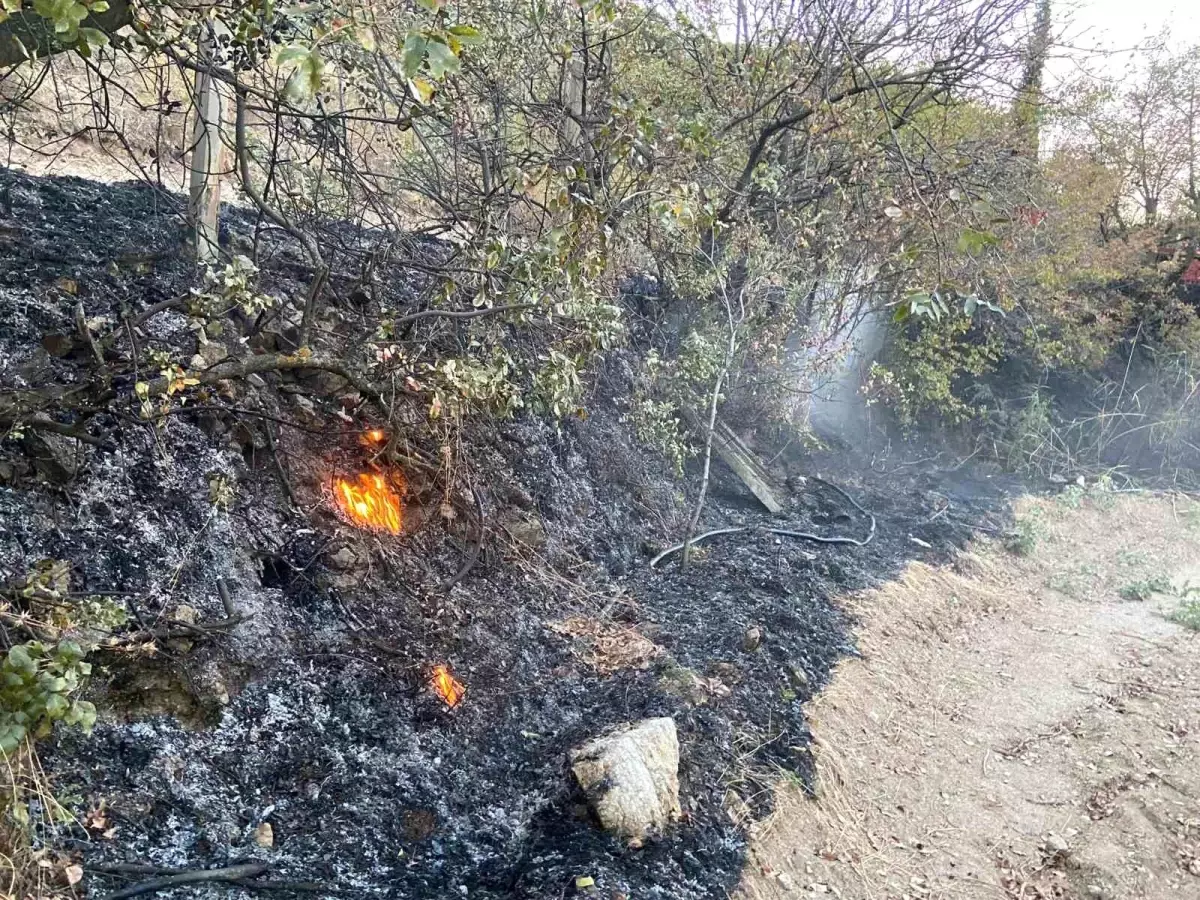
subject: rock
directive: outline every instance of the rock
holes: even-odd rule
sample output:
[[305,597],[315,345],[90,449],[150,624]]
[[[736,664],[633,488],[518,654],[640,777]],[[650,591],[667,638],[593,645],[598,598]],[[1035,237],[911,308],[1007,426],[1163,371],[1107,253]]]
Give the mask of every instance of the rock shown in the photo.
[[543,523],[536,515],[518,510],[511,510],[502,520],[502,525],[512,539],[532,550],[540,550],[545,546],[547,537]]
[[56,483],[65,483],[78,475],[91,453],[91,448],[72,437],[60,435],[46,431],[31,431],[26,433],[24,441],[25,448],[35,467],[47,480]]
[[356,555],[349,547],[343,547],[335,553],[329,556],[328,563],[330,567],[339,570],[344,571],[353,569],[358,563],[358,559]]
[[679,748],[675,723],[669,716],[644,720],[596,738],[568,753],[572,769],[601,825],[610,832],[639,846],[649,833],[658,831],[680,816],[678,772]]
[[42,346],[50,356],[57,358],[65,357],[75,349],[75,341],[68,335],[57,332],[53,332],[44,335],[41,342]]
[[266,848],[270,848],[274,846],[273,828],[269,822],[262,822],[255,828],[254,839],[256,844],[261,847]]
[[204,362],[206,366],[212,366],[228,357],[229,353],[227,347],[222,343],[210,340],[199,345],[198,351],[198,355]]
[[704,705],[708,699],[705,681],[692,669],[679,665],[672,660],[667,660],[662,667],[658,683],[663,692],[680,698],[692,706]]
[[796,665],[790,665],[788,668],[788,676],[791,686],[798,691],[809,691],[810,687],[810,680],[807,674],[803,669]]
[[198,612],[194,607],[184,604],[180,604],[173,613],[173,617],[176,621],[191,625],[196,625],[198,618]]
[[744,633],[742,645],[745,652],[754,652],[761,646],[763,637],[762,629],[756,625],[751,625]]

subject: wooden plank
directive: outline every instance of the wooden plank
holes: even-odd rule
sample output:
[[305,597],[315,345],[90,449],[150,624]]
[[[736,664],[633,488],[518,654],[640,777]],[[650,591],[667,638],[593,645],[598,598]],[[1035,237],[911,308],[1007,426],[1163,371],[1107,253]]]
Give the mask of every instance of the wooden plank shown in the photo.
[[[783,510],[783,504],[765,468],[755,455],[729,426],[718,420],[713,434],[712,447],[719,457],[751,491],[769,512],[776,515]],[[692,425],[703,433],[704,425],[691,410],[685,410],[685,414]]]

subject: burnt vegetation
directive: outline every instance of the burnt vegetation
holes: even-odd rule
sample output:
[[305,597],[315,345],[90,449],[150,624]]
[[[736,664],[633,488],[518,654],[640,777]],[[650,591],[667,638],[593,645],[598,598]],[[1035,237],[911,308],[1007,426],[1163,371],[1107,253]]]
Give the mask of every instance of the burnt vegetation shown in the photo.
[[[1003,499],[1020,484],[1004,467],[1061,478],[1122,466],[1184,479],[1193,461],[1189,226],[1154,221],[1171,198],[1183,223],[1189,195],[1160,188],[1135,225],[1120,217],[1137,169],[1099,138],[1037,155],[1048,104],[1040,74],[1052,37],[1048,6],[1001,0],[973,4],[741,6],[727,23],[699,9],[620,4],[364,4],[172,6],[85,2],[17,5],[0,21],[0,100],[11,158],[27,166],[86,148],[138,176],[123,183],[0,170],[0,632],[6,662],[0,742],[10,772],[0,826],[16,892],[121,898],[181,888],[190,896],[564,897],[723,897],[736,886],[751,832],[782,776],[815,787],[804,705],[854,643],[834,597],[893,576],[911,557],[947,558],[974,533],[1008,531]],[[681,820],[637,848],[599,830],[568,768],[568,751],[615,725],[669,715],[679,728]]]

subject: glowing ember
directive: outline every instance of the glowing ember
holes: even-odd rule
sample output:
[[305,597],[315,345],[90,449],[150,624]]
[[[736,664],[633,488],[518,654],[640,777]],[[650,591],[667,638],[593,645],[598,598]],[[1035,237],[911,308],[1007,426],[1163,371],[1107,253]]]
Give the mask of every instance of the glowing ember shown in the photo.
[[430,684],[434,691],[441,697],[448,707],[453,708],[465,697],[466,687],[452,676],[447,665],[439,664],[433,668],[430,678]]
[[354,523],[362,527],[398,534],[402,531],[403,515],[403,505],[400,495],[383,475],[376,473],[363,473],[355,480],[336,478],[333,484],[335,499],[342,512]]
[[364,433],[363,438],[365,443],[369,445],[378,445],[384,443],[386,436],[385,432],[380,429],[373,429]]

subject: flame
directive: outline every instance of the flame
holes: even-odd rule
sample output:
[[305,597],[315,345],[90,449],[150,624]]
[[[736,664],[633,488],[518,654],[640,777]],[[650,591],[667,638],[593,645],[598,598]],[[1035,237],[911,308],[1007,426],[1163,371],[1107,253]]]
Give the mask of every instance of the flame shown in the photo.
[[363,442],[369,445],[381,445],[386,439],[386,433],[380,429],[373,429],[366,431],[363,435]]
[[340,509],[354,523],[366,528],[398,534],[402,531],[403,515],[403,504],[400,496],[385,477],[377,473],[361,473],[356,481],[337,477],[333,483],[335,499]]
[[439,695],[449,708],[453,708],[465,697],[466,687],[452,676],[448,667],[442,663],[433,667],[430,678],[430,684],[433,690]]

